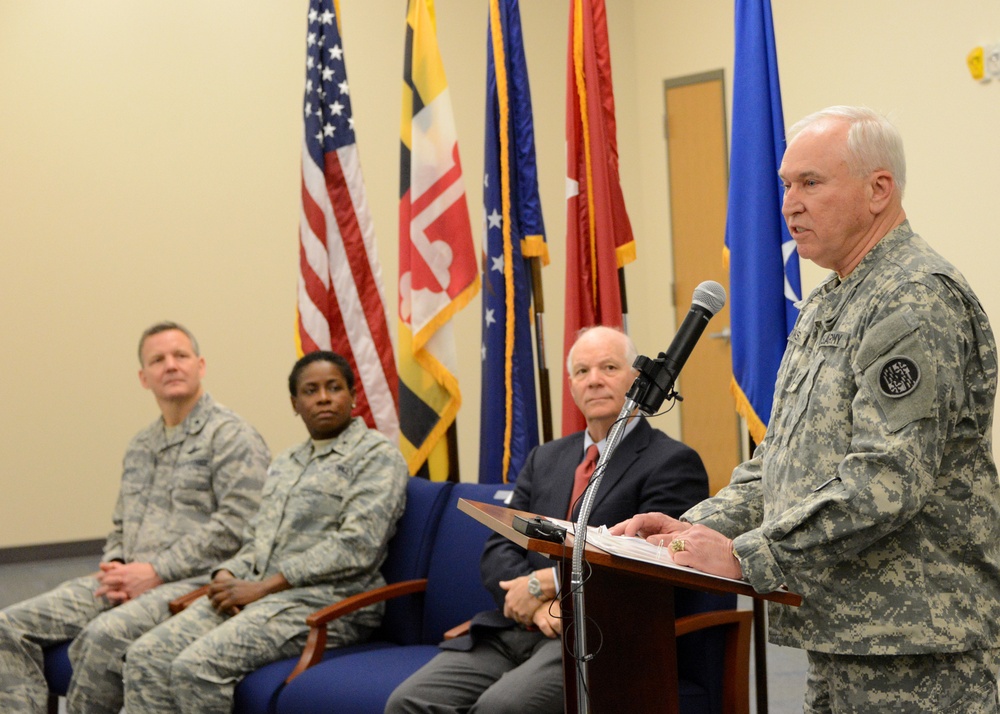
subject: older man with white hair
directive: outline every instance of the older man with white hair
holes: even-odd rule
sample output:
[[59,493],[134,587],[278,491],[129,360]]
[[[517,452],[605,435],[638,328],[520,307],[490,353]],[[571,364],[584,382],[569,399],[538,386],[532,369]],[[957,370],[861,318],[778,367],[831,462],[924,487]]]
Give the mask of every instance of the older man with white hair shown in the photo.
[[[388,702],[386,712],[505,712],[562,713],[563,697],[561,625],[557,583],[551,562],[537,553],[530,553],[498,534],[488,540],[480,563],[484,585],[493,593],[499,609],[480,613],[472,620],[471,635],[443,644],[446,649],[399,686]],[[556,518],[576,517],[579,502],[610,429],[618,417],[636,373],[631,366],[637,351],[626,334],[606,326],[582,330],[567,358],[572,397],[588,423],[586,430],[542,445],[533,450],[518,477],[511,507]],[[609,461],[594,502],[590,524],[610,524],[649,507],[678,515],[708,495],[708,478],[697,452],[652,428],[644,418],[633,418],[626,427],[626,434]]]
[[986,313],[965,278],[912,230],[902,206],[905,164],[900,133],[881,116],[865,108],[831,106],[794,124],[779,173],[785,187],[783,214],[801,256],[832,272],[803,303],[777,378],[775,401],[766,436],[750,461],[736,468],[729,486],[677,519],[661,514],[642,514],[612,530],[669,544],[677,562],[717,574],[744,578],[760,592],[786,585],[804,596],[801,608],[770,604],[770,641],[807,650],[809,664],[805,711],[862,713],[997,712],[997,649],[1000,631],[1000,491],[990,440],[998,374],[995,341]]

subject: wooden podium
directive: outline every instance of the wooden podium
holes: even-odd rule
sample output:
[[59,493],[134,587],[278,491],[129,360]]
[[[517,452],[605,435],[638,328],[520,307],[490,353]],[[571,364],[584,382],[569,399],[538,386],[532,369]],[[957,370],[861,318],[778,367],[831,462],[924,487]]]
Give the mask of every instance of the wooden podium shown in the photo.
[[[584,554],[591,571],[584,588],[587,619],[600,627],[586,631],[588,647],[596,655],[588,664],[589,703],[594,714],[614,714],[627,711],[678,714],[676,649],[674,619],[674,586],[719,593],[731,593],[798,606],[802,597],[784,590],[760,595],[747,584],[719,578],[691,569],[666,567],[612,555],[588,545]],[[492,530],[528,550],[538,552],[560,561],[562,583],[565,590],[571,580],[572,540],[566,545],[527,537],[512,528],[515,514],[530,519],[536,514],[460,498],[458,508]],[[565,705],[567,714],[577,713],[576,664],[566,653],[572,651],[572,597],[562,599],[563,615]]]

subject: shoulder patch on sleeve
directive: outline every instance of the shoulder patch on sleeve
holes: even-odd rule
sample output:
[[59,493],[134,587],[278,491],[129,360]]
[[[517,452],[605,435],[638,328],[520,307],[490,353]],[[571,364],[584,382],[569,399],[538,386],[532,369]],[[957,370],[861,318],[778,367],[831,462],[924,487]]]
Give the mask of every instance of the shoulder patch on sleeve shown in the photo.
[[889,431],[893,433],[910,423],[933,415],[936,390],[936,375],[926,348],[918,333],[909,335],[901,341],[884,357],[875,361],[863,375],[882,413]]
[[878,379],[879,388],[884,396],[891,398],[900,398],[911,394],[917,387],[920,381],[920,369],[915,361],[905,356],[892,356],[879,368]]

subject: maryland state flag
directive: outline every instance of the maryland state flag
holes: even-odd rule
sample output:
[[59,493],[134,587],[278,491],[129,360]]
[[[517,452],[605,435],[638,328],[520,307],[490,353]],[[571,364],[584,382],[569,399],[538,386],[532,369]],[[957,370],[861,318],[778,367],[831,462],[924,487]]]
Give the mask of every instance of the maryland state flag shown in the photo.
[[505,483],[515,479],[531,449],[539,443],[530,311],[532,299],[528,257],[540,257],[545,264],[548,260],[538,187],[531,101],[517,0],[490,0],[487,51],[484,205],[485,222],[483,279],[482,374],[479,482]]
[[[622,307],[618,269],[635,259],[635,244],[620,185],[615,114],[605,0],[570,0],[571,7],[569,31],[566,128],[567,150],[567,257],[564,356],[568,353],[580,329],[592,325],[623,327]],[[562,426],[564,435],[583,429],[586,424],[572,398],[564,375]]]
[[785,148],[784,125],[770,0],[736,0],[735,50],[730,177],[725,243],[730,275],[733,376],[731,387],[739,413],[746,419],[751,435],[758,444],[763,438],[771,411],[777,371],[798,312],[795,304],[801,297],[798,255],[781,213],[783,191],[777,173]]
[[400,447],[412,475],[420,474],[435,480],[447,480],[458,466],[450,463],[446,436],[461,404],[451,318],[472,299],[480,287],[449,91],[437,44],[431,0],[410,0],[408,6],[402,101],[399,234],[399,305]]

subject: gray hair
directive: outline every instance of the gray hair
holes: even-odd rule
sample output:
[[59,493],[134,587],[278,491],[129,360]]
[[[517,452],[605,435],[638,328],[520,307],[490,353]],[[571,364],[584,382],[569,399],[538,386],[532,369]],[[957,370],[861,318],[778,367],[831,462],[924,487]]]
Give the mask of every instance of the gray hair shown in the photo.
[[144,330],[140,338],[137,351],[140,364],[142,367],[142,349],[146,340],[150,337],[157,334],[168,331],[175,330],[179,331],[186,335],[190,341],[193,349],[196,356],[200,356],[200,349],[197,340],[191,331],[182,325],[172,321],[161,321]]
[[572,364],[573,350],[583,335],[593,330],[601,328],[610,330],[623,336],[625,340],[625,357],[628,367],[631,368],[638,354],[636,347],[630,337],[620,328],[609,326],[594,325],[582,328],[577,333],[573,344],[567,354],[566,365],[567,374],[572,374]]
[[853,176],[862,177],[880,169],[892,173],[901,197],[904,191],[906,180],[906,165],[902,139],[898,130],[886,117],[867,107],[843,106],[832,106],[808,115],[791,126],[787,133],[787,139],[789,143],[803,130],[815,123],[824,120],[839,120],[849,124],[847,143],[847,164]]

